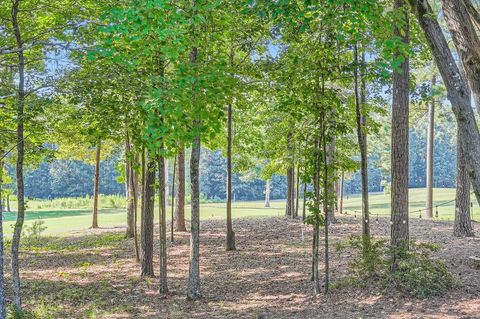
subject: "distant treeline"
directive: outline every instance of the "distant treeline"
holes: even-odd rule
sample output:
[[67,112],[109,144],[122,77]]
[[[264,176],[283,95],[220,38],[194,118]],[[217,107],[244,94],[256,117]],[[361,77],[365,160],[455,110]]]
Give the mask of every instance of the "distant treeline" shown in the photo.
[[[49,162],[45,162],[35,169],[29,169],[25,174],[26,193],[28,197],[35,198],[79,197],[93,194],[93,178],[94,170],[93,165],[71,160],[56,160]],[[202,152],[201,168],[201,191],[204,198],[210,200],[224,200],[226,193],[226,162],[220,151],[212,151],[205,149]],[[456,169],[456,152],[453,138],[444,132],[435,138],[435,187],[442,187],[451,188],[455,187]],[[410,188],[425,187],[425,172],[426,140],[422,126],[410,131],[410,160],[409,183]],[[115,164],[121,160],[118,156],[102,162],[100,180],[100,193],[108,195],[125,194],[125,187],[121,180],[119,170],[123,169],[123,165]],[[232,179],[233,194],[234,200],[260,200],[264,198],[265,186],[265,181],[236,173]],[[389,172],[383,168],[380,162],[385,159],[375,153],[369,156],[369,191],[374,192],[382,192],[389,181]],[[286,197],[286,177],[279,175],[274,175],[271,184],[270,199],[280,199]],[[360,193],[360,173],[355,173],[347,178],[345,182],[345,194],[351,194]],[[169,184],[172,183],[173,163],[170,162]],[[9,167],[10,175],[14,176],[14,167]],[[189,178],[187,169],[187,184]],[[443,128],[439,127],[440,133]]]

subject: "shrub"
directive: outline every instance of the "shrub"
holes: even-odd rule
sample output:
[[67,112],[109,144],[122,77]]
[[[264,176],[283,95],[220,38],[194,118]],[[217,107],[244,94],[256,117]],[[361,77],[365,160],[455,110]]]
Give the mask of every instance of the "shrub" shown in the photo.
[[452,288],[456,287],[458,284],[443,261],[431,257],[431,252],[439,250],[439,246],[434,244],[428,243],[419,244],[411,242],[409,250],[398,253],[402,258],[393,272],[391,268],[393,253],[386,240],[375,240],[371,239],[370,246],[364,249],[364,242],[362,237],[354,236],[345,241],[337,244],[337,250],[342,251],[348,248],[352,248],[358,251],[358,257],[353,260],[349,265],[352,270],[354,278],[365,280],[379,285],[385,289],[391,290],[392,288],[399,292],[422,298],[434,295],[439,295]]

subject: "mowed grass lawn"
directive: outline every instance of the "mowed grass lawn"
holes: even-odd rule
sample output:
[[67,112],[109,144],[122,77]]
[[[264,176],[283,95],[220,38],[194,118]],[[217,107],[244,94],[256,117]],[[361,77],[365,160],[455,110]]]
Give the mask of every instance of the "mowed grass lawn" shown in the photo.
[[[91,209],[35,209],[27,210],[25,223],[28,227],[34,220],[42,219],[45,223],[46,229],[45,234],[66,235],[74,231],[88,228],[91,224]],[[284,200],[271,201],[271,208],[264,208],[264,201],[233,202],[233,218],[249,218],[273,216],[283,216],[285,207]],[[444,220],[453,220],[454,214],[454,207],[455,189],[436,188],[434,192],[434,205],[438,205],[439,219]],[[126,225],[126,210],[119,208],[105,208],[99,210],[99,227],[112,227]],[[370,194],[369,200],[370,204],[370,211],[373,217],[378,216],[386,216],[390,214],[390,194]],[[425,209],[425,189],[410,189],[410,214],[412,218],[418,218],[421,210]],[[201,219],[220,219],[225,218],[225,203],[203,203],[201,207]],[[350,195],[344,199],[344,209],[350,214],[361,210],[361,195]],[[11,235],[16,216],[14,213],[4,213],[4,232]],[[473,209],[473,219],[480,221],[480,208],[472,195]],[[35,201],[31,201],[29,206],[35,207],[39,206]],[[158,220],[158,207],[155,213],[155,220]],[[189,205],[187,205],[187,220],[189,217]],[[168,217],[171,213],[171,207],[168,207]],[[302,207],[300,207],[300,215]]]

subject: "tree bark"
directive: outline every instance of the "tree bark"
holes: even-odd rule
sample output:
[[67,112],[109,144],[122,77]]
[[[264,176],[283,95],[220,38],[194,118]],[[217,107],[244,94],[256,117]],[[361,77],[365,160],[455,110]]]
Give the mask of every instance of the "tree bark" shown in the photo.
[[[326,165],[331,166],[335,165],[334,164],[335,155],[336,149],[336,137],[333,137],[332,141],[326,146],[325,150],[326,154],[325,155]],[[326,209],[327,215],[326,213],[327,220],[326,218],[327,223],[334,224],[337,222],[335,215],[334,201],[328,201],[327,211]],[[329,190],[328,191],[329,195],[334,193],[334,183],[328,183]]]
[[153,247],[154,233],[153,229],[154,223],[154,208],[155,186],[155,172],[156,164],[154,155],[149,152],[148,157],[148,162],[144,176],[145,176],[145,182],[143,186],[143,197],[142,195],[143,204],[141,242],[141,277],[154,277],[153,258]]
[[[425,218],[433,218],[433,198],[434,158],[434,150],[435,110],[435,99],[432,95],[432,99],[428,106],[428,119],[427,144],[426,172],[426,199]],[[432,93],[434,87],[436,84],[436,78],[433,74],[431,83],[432,87]]]
[[[190,166],[191,190],[191,224],[190,245],[189,276],[187,292],[187,300],[196,300],[201,298],[200,279],[200,175],[199,170],[201,146],[201,138],[200,134],[201,122],[198,118],[193,120],[193,130],[196,132],[192,144]],[[192,47],[190,58],[191,64],[194,68],[197,62],[198,51],[198,47]],[[192,86],[192,106],[197,103],[195,95],[195,82]],[[193,7],[195,7],[195,0],[192,0]]]
[[226,245],[226,251],[236,250],[235,243],[235,234],[233,230],[232,219],[232,104],[229,104],[227,113],[227,170],[226,201],[226,220],[227,224]]
[[447,26],[452,36],[453,41],[459,55],[461,61],[472,92],[475,98],[477,111],[480,112],[480,40],[477,34],[477,32],[469,14],[468,9],[463,0],[442,0],[442,6]]
[[182,145],[177,156],[177,163],[176,190],[175,194],[176,198],[175,203],[175,214],[176,230],[180,232],[186,232],[185,217],[185,150],[183,145]]
[[264,207],[266,208],[270,208],[270,180],[269,178],[266,182],[265,191],[265,200]]
[[[134,169],[132,164],[131,166],[130,164],[130,175],[131,181],[132,195],[134,210],[134,240],[135,250],[136,262],[140,262],[140,256],[138,238],[138,230],[137,225],[138,213],[137,215],[138,207],[138,194],[137,190],[138,180],[137,174]],[[135,162],[138,162],[138,158],[137,156]]]
[[299,175],[300,177],[299,170],[299,166],[297,166],[296,177],[296,181],[295,186],[296,184],[295,195],[295,218],[298,217],[299,205],[299,199],[300,193],[299,195],[300,185],[300,180]]
[[[331,211],[333,207],[332,205],[329,205],[329,191],[332,187],[329,182],[329,166],[333,164],[333,153],[328,151],[326,144],[326,127],[325,118],[322,118],[322,128],[323,126],[322,134],[323,136],[322,141],[323,163],[324,172],[323,173],[323,208],[325,216],[324,230],[325,260],[325,294],[327,294],[329,290],[329,227],[330,221],[334,220],[334,216],[330,216]],[[328,145],[330,147],[334,142]]]
[[433,17],[434,15],[428,2],[424,0],[409,0],[409,1],[415,12],[421,26],[425,34],[425,37],[434,57],[435,61],[447,90],[447,95],[456,118],[458,127],[465,138],[461,143],[467,165],[472,186],[477,199],[480,203],[480,136],[474,114],[471,105],[469,89],[465,80],[456,64],[447,42],[438,21]]
[[[4,166],[3,159],[0,159],[0,319],[5,319],[6,317],[5,289],[4,265],[4,244],[3,223],[3,211],[4,211],[2,191],[3,181],[3,172]],[[2,150],[0,150],[0,154],[4,154]]]
[[[169,201],[170,193],[168,185],[169,185],[169,163],[168,159],[165,158],[164,161],[164,171],[165,187],[165,191],[164,189],[165,194],[165,198],[166,206],[170,205],[169,204]],[[172,195],[173,197],[173,194]]]
[[129,153],[131,152],[130,141],[128,131],[126,131],[125,146],[125,181],[127,204],[127,223],[126,238],[135,238],[135,210],[134,191],[132,166],[132,162],[130,158],[131,154]]
[[160,287],[159,289],[160,293],[168,293],[167,274],[167,247],[166,224],[166,199],[167,201],[166,192],[166,171],[165,158],[162,156],[158,156],[158,175],[159,187],[158,191],[159,207],[159,236],[160,264],[159,275]]
[[[319,224],[319,218],[315,220],[313,227],[313,241],[312,264],[312,277],[314,284],[314,294],[321,294],[321,287],[320,283],[318,267],[319,247],[319,230],[320,222]],[[313,180],[314,196],[314,203],[316,211],[312,213],[316,215],[320,213],[320,165],[321,161],[320,152],[320,140],[318,136],[316,136],[315,141],[315,149],[314,172]]]
[[[365,54],[363,49],[362,52],[361,65],[359,64],[358,51],[357,45],[355,43],[354,50],[354,64],[355,62],[354,77],[355,105],[356,112],[357,136],[360,152],[361,181],[362,193],[362,229],[363,245],[364,252],[368,251],[368,247],[370,244],[369,207],[368,190],[368,164],[367,141],[367,127],[366,122],[367,118],[366,111],[366,87],[363,68],[365,67]],[[358,71],[359,65],[361,67],[360,76]],[[359,89],[359,81],[361,86]]]
[[25,211],[24,184],[23,167],[24,169],[24,116],[25,94],[25,60],[23,50],[23,43],[18,18],[20,0],[12,0],[11,21],[15,37],[16,45],[18,50],[17,55],[18,59],[17,63],[18,73],[17,108],[17,150],[16,173],[17,195],[18,208],[17,209],[17,219],[14,227],[14,231],[12,239],[11,256],[12,277],[13,295],[13,304],[21,311],[21,299],[19,266],[19,252],[21,235],[24,222]]
[[6,197],[6,206],[7,212],[11,212],[10,201],[10,194],[7,194]]
[[292,166],[287,169],[287,190],[286,211],[286,216],[290,217],[294,217],[294,209],[295,211],[294,204],[294,167]]
[[344,182],[345,178],[344,176],[344,172],[342,172],[341,180],[340,185],[340,192],[339,211],[341,212],[343,211],[343,207],[344,191]]
[[176,172],[177,164],[176,157],[175,157],[173,169],[172,184],[171,204],[171,215],[170,232],[171,237],[170,239],[172,244],[174,241],[174,226],[175,218],[174,220],[175,200],[175,190]]
[[302,221],[304,221],[306,217],[306,197],[307,189],[307,185],[305,182],[303,185],[303,199],[302,216]]
[[[392,270],[396,269],[398,265],[398,260],[403,256],[399,253],[409,248],[409,227],[408,204],[408,169],[409,109],[409,57],[404,57],[403,63],[399,66],[399,70],[393,70],[393,77],[392,112],[392,143],[391,166],[392,173],[391,210],[391,244],[394,251],[392,263]],[[403,27],[395,27],[395,35],[401,38],[403,44],[408,46],[409,42],[409,30],[408,11],[403,0],[395,0],[393,9],[403,17]],[[395,57],[399,58],[402,54],[398,51]]]
[[459,142],[463,137],[461,132],[457,128],[457,183],[456,188],[455,211],[454,232],[454,236],[459,237],[470,237],[474,236],[474,233],[471,220],[470,207],[470,182],[466,166],[465,157]]
[[93,204],[93,209],[92,224],[91,228],[98,228],[98,210],[99,188],[99,184],[100,166],[101,144],[101,140],[98,140],[96,148],[95,167],[94,185]]

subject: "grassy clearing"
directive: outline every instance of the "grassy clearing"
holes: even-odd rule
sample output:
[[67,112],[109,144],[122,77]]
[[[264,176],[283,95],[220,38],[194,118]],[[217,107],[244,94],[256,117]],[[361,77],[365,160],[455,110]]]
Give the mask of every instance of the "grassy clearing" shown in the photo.
[[[50,235],[57,234],[67,234],[72,231],[88,228],[91,222],[91,208],[92,204],[90,198],[58,199],[50,201],[29,201],[26,217],[26,226],[30,225],[34,221],[40,218],[45,221],[47,229],[45,233]],[[245,218],[283,216],[284,212],[284,200],[271,201],[271,208],[264,208],[264,201],[238,202],[233,203],[233,212],[234,218]],[[100,203],[99,223],[101,227],[112,227],[124,225],[126,219],[124,206],[125,202],[124,198],[117,196],[101,196]],[[438,205],[451,201],[447,204],[438,207],[440,220],[453,220],[454,212],[455,189],[434,189],[434,204]],[[371,194],[369,199],[372,216],[385,216],[390,214],[390,194]],[[425,206],[425,189],[410,189],[410,208],[412,218],[417,218]],[[201,209],[201,219],[221,219],[225,217],[225,203],[203,203]],[[344,208],[350,213],[361,210],[361,199],[359,195],[345,197]],[[5,233],[11,234],[16,213],[5,213],[4,219],[5,223]],[[472,196],[473,208],[473,218],[480,222],[480,208]],[[157,212],[154,218],[158,218]],[[171,208],[169,206],[169,217]],[[187,210],[187,219],[189,214]]]

